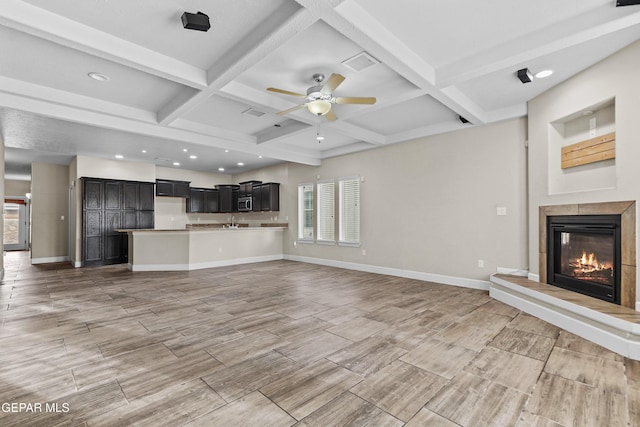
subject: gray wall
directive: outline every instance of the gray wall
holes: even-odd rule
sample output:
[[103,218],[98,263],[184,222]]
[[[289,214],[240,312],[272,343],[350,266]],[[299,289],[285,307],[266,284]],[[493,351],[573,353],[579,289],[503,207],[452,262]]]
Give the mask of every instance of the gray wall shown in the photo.
[[[526,119],[519,119],[459,131],[324,160],[319,167],[290,164],[253,173],[257,178],[266,181],[287,177],[283,183],[281,219],[288,219],[289,229],[285,237],[285,252],[291,256],[330,262],[348,263],[458,278],[485,280],[500,267],[515,269],[527,269],[526,164]],[[297,227],[297,184],[335,178],[358,175],[364,178],[361,188],[361,248],[295,243]],[[506,207],[507,216],[496,216],[496,207]],[[484,267],[478,267],[478,260],[484,260]],[[249,178],[248,174],[239,178]]]
[[32,262],[48,262],[69,260],[69,236],[68,232],[69,222],[69,166],[39,163],[32,163],[31,237],[31,254]]

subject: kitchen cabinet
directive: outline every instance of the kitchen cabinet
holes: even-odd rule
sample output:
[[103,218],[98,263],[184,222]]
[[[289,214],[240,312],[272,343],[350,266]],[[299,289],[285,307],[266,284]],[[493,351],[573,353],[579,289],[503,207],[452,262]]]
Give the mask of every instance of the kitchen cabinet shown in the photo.
[[190,196],[187,205],[187,212],[192,213],[215,213],[219,212],[219,190],[215,189],[201,188],[190,188]]
[[215,213],[219,212],[219,191],[215,189],[206,189],[204,193],[204,213]]
[[253,186],[257,186],[261,184],[262,182],[263,181],[252,180],[250,181],[240,182],[239,185],[239,197],[243,197],[252,196]]
[[160,179],[156,181],[156,196],[179,197],[190,197],[190,189],[189,184],[191,183],[187,181],[183,181],[167,180]]
[[154,228],[154,183],[102,179],[94,178],[82,178],[82,199],[83,213],[82,218],[83,266],[94,266],[128,262],[128,242],[126,234],[114,230],[125,228],[133,229]]
[[187,202],[187,212],[192,213],[200,213],[204,212],[204,195],[205,189],[201,188],[190,188],[190,193],[189,198]]
[[227,213],[236,212],[237,210],[237,205],[239,190],[239,185],[227,184],[220,185],[216,185],[216,188],[219,192],[219,212]]
[[253,187],[252,195],[253,211],[279,211],[279,183],[264,183]]

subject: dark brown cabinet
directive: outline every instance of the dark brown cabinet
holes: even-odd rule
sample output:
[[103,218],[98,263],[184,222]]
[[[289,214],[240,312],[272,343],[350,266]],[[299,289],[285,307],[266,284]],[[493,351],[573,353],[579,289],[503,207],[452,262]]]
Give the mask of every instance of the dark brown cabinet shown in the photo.
[[189,186],[190,182],[186,181],[164,180],[156,180],[156,196],[181,197],[190,197],[190,188]]
[[219,212],[228,213],[237,211],[237,206],[239,190],[239,185],[227,184],[222,185],[216,185],[216,188],[219,192]]
[[204,213],[215,213],[219,212],[219,191],[215,189],[206,189],[204,193]]
[[253,211],[279,211],[279,183],[264,183],[253,187],[252,193]]
[[192,213],[215,213],[219,212],[219,190],[215,189],[201,188],[190,188],[190,196],[187,205],[187,212]]
[[95,178],[82,178],[83,206],[83,266],[90,266],[123,263],[128,261],[128,241],[126,233],[114,231],[118,229],[130,229],[153,228],[154,224],[154,183],[99,179]]

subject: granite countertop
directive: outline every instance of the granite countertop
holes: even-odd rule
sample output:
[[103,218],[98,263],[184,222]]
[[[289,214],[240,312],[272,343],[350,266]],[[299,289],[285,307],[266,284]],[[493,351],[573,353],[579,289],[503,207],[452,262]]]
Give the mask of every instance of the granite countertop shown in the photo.
[[263,223],[259,226],[250,226],[245,223],[241,224],[237,224],[237,227],[228,227],[228,224],[187,224],[186,228],[174,229],[116,229],[113,231],[122,232],[171,232],[182,231],[180,232],[189,231],[232,230],[242,229],[247,230],[256,230],[268,228],[278,228],[283,229],[288,228],[288,223]]

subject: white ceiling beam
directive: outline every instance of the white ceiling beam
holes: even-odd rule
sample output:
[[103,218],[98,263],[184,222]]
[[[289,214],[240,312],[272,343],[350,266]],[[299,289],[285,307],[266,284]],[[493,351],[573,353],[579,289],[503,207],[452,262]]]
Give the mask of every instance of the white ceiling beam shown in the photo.
[[[66,105],[79,110],[84,109],[102,113],[110,116],[131,119],[141,122],[156,124],[156,114],[153,112],[81,95],[58,89],[0,76],[0,93],[3,93],[15,96],[10,99],[18,99],[22,98],[31,99],[39,99],[54,104]],[[4,107],[13,108],[19,108],[14,105],[3,105]]]
[[281,8],[266,20],[270,25],[261,27],[261,31],[254,32],[230,49],[228,54],[214,65],[207,71],[208,87],[204,89],[198,95],[169,103],[158,112],[158,119],[160,124],[167,125],[199,105],[243,72],[258,62],[291,38],[305,30],[317,20],[309,11],[300,8],[294,3],[287,3],[286,7]]
[[413,84],[453,111],[459,114],[465,113],[468,119],[476,123],[483,123],[483,114],[477,110],[477,106],[473,104],[469,105],[464,103],[462,98],[453,99],[436,87],[436,71],[434,67],[423,59],[402,42],[364,9],[354,0],[345,0],[332,10],[323,9],[324,13],[323,18],[327,23],[362,47],[368,52]]
[[389,136],[388,138],[389,144],[419,139],[430,136],[449,132],[462,129],[471,125],[461,123],[460,121],[452,122],[444,122],[420,128],[413,129],[405,132],[400,132]]
[[279,127],[271,127],[257,135],[257,144],[263,144],[277,142],[287,138],[305,133],[307,133],[309,129],[309,125],[293,120],[287,120],[284,124]]
[[322,126],[328,126],[333,130],[338,132],[343,135],[348,136],[373,145],[382,145],[387,143],[386,137],[383,135],[341,120],[338,120],[333,122],[329,122],[328,125],[324,124]]
[[218,136],[175,128],[161,126],[154,122],[136,120],[136,119],[110,115],[100,111],[93,111],[83,108],[47,101],[40,98],[33,98],[0,91],[0,106],[29,112],[46,117],[77,123],[164,139],[186,142],[209,147],[228,149],[255,155],[261,155],[282,160],[311,165],[319,165],[320,158],[283,150],[266,150],[255,144],[254,139],[246,143],[240,143],[235,139],[228,139]]
[[527,35],[507,42],[491,49],[479,52],[474,55],[448,65],[441,67],[437,70],[437,86],[444,87],[475,79],[501,70],[518,67],[522,64],[590,41],[640,24],[640,12],[635,12],[601,24],[568,32],[566,28],[570,26],[577,27],[565,21],[555,28],[550,28],[538,36],[545,39],[541,40]]
[[206,71],[148,49],[35,6],[20,0],[2,0],[2,6],[0,10],[0,24],[13,29],[120,64],[178,83],[198,89],[206,88],[207,84]]

